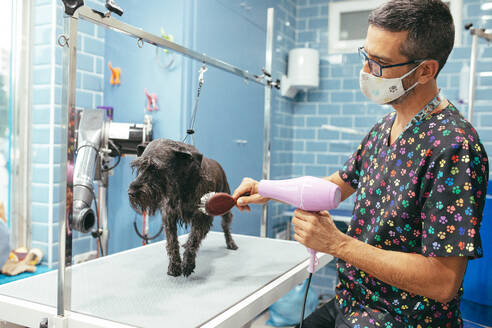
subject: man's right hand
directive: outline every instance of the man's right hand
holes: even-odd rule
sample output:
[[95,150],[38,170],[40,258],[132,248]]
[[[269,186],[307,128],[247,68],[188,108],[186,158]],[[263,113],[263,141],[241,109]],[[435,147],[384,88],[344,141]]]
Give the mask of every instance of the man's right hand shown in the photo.
[[242,180],[241,184],[237,187],[232,196],[236,200],[236,204],[237,208],[241,211],[245,210],[250,211],[250,208],[248,204],[264,204],[268,202],[269,198],[263,197],[258,194],[258,186],[259,182],[247,177]]

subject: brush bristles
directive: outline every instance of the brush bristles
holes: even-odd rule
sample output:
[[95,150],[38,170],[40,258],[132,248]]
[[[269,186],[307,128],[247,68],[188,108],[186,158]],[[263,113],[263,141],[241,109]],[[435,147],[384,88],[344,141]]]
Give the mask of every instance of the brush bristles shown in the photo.
[[208,213],[207,212],[206,208],[207,202],[217,193],[215,192],[209,192],[201,197],[200,202],[199,206],[198,204],[198,209],[203,213],[207,215],[211,215]]
[[213,216],[218,216],[223,215],[230,211],[235,205],[235,201],[229,194],[221,192],[217,193],[218,192],[210,192],[201,197],[201,201],[198,207],[201,212],[208,215]]

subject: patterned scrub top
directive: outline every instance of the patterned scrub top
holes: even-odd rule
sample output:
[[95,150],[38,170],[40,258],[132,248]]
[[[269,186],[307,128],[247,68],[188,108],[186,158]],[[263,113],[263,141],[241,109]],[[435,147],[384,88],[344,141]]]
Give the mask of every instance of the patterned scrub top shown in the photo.
[[[485,200],[489,172],[487,155],[475,129],[465,120],[456,107],[451,104],[438,113],[434,113],[406,129],[393,144],[389,146],[389,138],[396,112],[388,113],[373,127],[356,151],[347,161],[339,173],[342,179],[356,189],[355,202],[352,219],[347,232],[350,236],[381,249],[439,257],[446,256],[465,256],[471,259],[483,256],[479,231]],[[369,327],[462,327],[459,305],[462,288],[454,299],[446,304],[421,296],[410,293],[385,283],[340,259],[337,264],[339,282],[336,289],[336,298],[341,311],[352,326],[360,328]]]

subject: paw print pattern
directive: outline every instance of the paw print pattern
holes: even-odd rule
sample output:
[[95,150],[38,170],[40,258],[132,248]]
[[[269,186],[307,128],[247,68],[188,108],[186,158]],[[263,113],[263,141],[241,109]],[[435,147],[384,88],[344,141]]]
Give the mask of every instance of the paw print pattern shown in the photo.
[[[432,114],[404,131],[390,147],[387,142],[397,113],[392,112],[378,121],[340,171],[340,177],[356,190],[354,217],[347,231],[349,236],[382,249],[421,254],[425,256],[458,256],[481,257],[480,226],[488,179],[488,158],[476,132],[453,105],[437,114]],[[385,328],[410,327],[457,327],[460,322],[457,299],[445,304],[421,296],[406,292],[383,282],[339,259],[338,264],[339,285],[336,290],[338,304],[354,327],[381,327]]]

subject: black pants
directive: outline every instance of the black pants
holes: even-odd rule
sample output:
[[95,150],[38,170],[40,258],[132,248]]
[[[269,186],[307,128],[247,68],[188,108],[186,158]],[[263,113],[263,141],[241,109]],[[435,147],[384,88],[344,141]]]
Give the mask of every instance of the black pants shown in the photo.
[[[334,298],[320,308],[316,310],[312,313],[304,320],[302,328],[347,328],[351,327],[343,316],[335,302],[335,298]],[[295,327],[298,328],[299,324]]]

